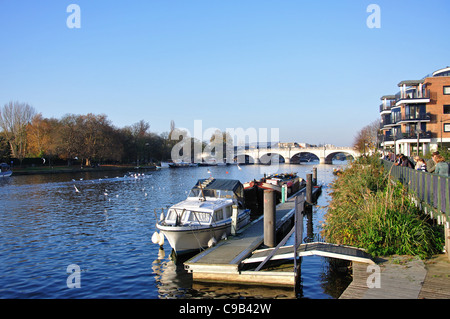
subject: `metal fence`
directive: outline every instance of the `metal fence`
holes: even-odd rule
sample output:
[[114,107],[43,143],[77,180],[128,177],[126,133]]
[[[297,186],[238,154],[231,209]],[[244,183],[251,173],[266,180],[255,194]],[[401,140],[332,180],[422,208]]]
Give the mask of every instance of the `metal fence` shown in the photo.
[[405,167],[395,166],[393,162],[382,160],[386,172],[390,172],[391,176],[403,184],[408,190],[412,194],[423,203],[427,204],[440,212],[444,213],[448,217],[450,217],[450,177],[442,176],[416,170]]

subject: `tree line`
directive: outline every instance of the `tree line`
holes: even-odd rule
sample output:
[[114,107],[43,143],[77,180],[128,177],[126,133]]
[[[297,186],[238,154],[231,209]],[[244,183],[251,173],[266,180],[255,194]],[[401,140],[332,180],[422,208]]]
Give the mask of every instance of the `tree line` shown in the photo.
[[179,141],[170,139],[171,133],[175,131],[175,124],[172,120],[169,131],[158,134],[150,131],[150,124],[143,120],[132,125],[119,128],[113,125],[106,115],[102,114],[98,115],[90,113],[83,115],[68,114],[59,119],[53,118],[46,118],[27,103],[15,102],[9,102],[0,109],[0,160],[5,161],[17,159],[21,162],[26,158],[43,158],[49,166],[54,162],[64,160],[69,165],[79,161],[83,165],[90,166],[97,163],[130,164],[145,165],[170,159],[172,147]]

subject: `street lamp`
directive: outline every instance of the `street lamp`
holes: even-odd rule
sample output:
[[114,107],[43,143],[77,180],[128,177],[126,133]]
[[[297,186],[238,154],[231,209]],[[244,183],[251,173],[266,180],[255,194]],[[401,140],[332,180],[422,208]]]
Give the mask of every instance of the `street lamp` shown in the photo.
[[417,150],[416,155],[419,156],[419,151],[420,145],[419,143],[421,130],[420,127],[420,121],[418,124],[418,127],[416,131],[417,137]]

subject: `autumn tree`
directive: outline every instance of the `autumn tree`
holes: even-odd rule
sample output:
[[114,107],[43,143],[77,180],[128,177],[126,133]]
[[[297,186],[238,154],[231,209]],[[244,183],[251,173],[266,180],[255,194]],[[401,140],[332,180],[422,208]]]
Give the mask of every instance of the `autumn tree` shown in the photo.
[[9,102],[0,109],[0,127],[3,131],[4,135],[10,146],[12,157],[19,159],[21,163],[26,156],[27,146],[27,142],[26,129],[33,117],[35,113],[35,109],[27,103],[13,102]]
[[77,158],[79,154],[82,147],[82,141],[81,134],[78,122],[77,115],[67,114],[61,118],[60,123],[61,127],[59,133],[57,137],[57,150],[59,157],[67,161],[68,165],[71,165],[72,161]]
[[75,121],[75,131],[73,135],[77,151],[78,157],[84,162],[86,166],[90,166],[92,160],[97,160],[97,161],[110,159],[113,160],[118,160],[121,156],[121,148],[114,140],[116,133],[115,129],[105,114],[97,115],[90,113],[89,114],[76,116]]
[[60,126],[58,120],[53,118],[49,119],[43,117],[41,112],[33,117],[31,121],[27,126],[27,136],[28,152],[28,156],[41,158],[45,157],[54,158],[57,154],[57,143],[56,145],[58,130]]
[[2,133],[4,132],[0,132],[0,160],[1,162],[5,161],[10,158],[11,153],[11,149],[7,140],[5,136],[6,135]]
[[363,154],[375,152],[377,148],[378,137],[379,131],[379,121],[377,120],[362,128],[357,134],[354,140],[353,147],[358,151]]

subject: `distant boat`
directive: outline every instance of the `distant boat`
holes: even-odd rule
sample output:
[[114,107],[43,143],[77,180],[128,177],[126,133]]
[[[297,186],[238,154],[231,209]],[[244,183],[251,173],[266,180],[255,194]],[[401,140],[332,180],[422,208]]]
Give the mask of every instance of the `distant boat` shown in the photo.
[[232,227],[240,228],[248,224],[250,217],[250,210],[245,208],[244,203],[243,185],[237,180],[219,179],[210,178],[197,181],[199,182],[192,188],[189,195],[186,200],[180,202],[170,207],[166,215],[163,214],[160,221],[156,224],[157,229],[166,237],[174,251],[179,254],[195,251],[212,246],[223,238],[232,233]]
[[214,158],[210,158],[205,160],[200,163],[199,162],[199,166],[226,166],[229,164],[227,163],[222,161],[218,161]]
[[10,177],[11,176],[13,172],[10,170],[10,166],[9,165],[5,163],[1,163],[0,166],[0,178],[6,177]]
[[191,167],[191,164],[193,163],[184,162],[180,161],[182,162],[178,162],[170,163],[168,164],[170,168],[180,168]]

